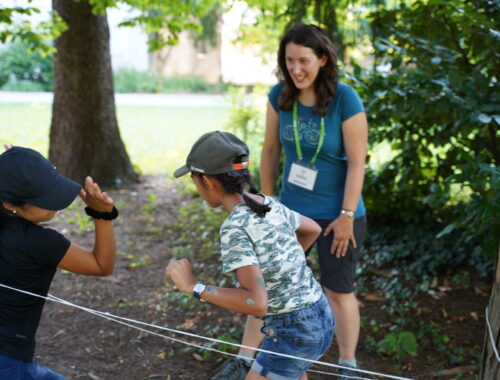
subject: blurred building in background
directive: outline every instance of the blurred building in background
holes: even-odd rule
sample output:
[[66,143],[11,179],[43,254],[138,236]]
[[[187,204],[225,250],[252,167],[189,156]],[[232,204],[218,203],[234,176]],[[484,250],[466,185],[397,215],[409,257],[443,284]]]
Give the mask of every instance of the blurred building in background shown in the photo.
[[[132,17],[136,11],[130,8],[123,6],[117,9],[113,8],[108,10],[108,20],[111,38],[111,56],[113,69],[133,69],[139,71],[150,71],[166,77],[179,76],[197,76],[212,84],[221,81],[234,84],[247,85],[258,83],[271,84],[276,82],[273,64],[265,64],[259,56],[257,49],[235,42],[242,15],[247,5],[243,2],[235,2],[229,11],[223,14],[218,23],[216,41],[215,45],[195,43],[190,32],[181,33],[178,44],[174,46],[168,46],[159,51],[149,53],[147,41],[151,37],[139,27],[119,27],[120,22]],[[32,6],[40,9],[40,13],[29,17],[35,22],[48,20],[51,9],[51,0],[34,0],[29,3],[25,0],[2,0],[2,6]]]

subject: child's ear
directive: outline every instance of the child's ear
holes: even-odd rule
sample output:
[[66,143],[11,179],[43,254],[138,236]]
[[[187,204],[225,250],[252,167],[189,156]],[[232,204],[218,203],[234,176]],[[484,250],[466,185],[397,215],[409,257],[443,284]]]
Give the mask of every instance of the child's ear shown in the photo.
[[210,176],[203,175],[203,180],[210,190],[216,189],[219,183],[219,181],[214,178]]

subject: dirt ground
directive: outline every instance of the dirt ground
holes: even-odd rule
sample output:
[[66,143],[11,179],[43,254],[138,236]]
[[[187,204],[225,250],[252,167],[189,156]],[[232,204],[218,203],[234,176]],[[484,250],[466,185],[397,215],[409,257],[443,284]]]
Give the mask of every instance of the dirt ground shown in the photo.
[[[118,246],[118,256],[114,273],[104,279],[57,272],[50,291],[52,295],[82,306],[157,325],[197,333],[205,331],[210,324],[213,337],[232,336],[240,334],[244,317],[210,305],[193,308],[182,297],[173,302],[166,297],[173,291],[166,286],[163,271],[169,261],[176,239],[160,228],[155,229],[150,226],[164,226],[175,222],[178,208],[188,197],[163,176],[144,177],[142,183],[119,190],[110,192],[120,210],[120,216],[115,223]],[[127,327],[72,307],[47,301],[37,336],[38,345],[34,359],[72,379],[111,380],[176,379],[209,380],[226,356],[219,353],[208,357],[198,350],[186,350],[186,346],[163,337]],[[446,290],[444,297],[438,300],[431,297],[421,300],[421,306],[414,314],[415,322],[425,319],[436,321],[455,345],[473,352],[479,359],[484,333],[484,310],[488,300],[489,290],[488,285],[482,284],[468,289]],[[476,368],[469,362],[448,367],[445,353],[433,351],[420,351],[418,357],[406,357],[398,364],[392,358],[377,355],[367,342],[368,328],[364,326],[357,353],[362,369],[421,379],[474,379],[477,375]],[[84,215],[81,204],[77,204],[59,214],[51,225],[82,246],[92,247],[94,233],[88,231],[89,223]],[[360,299],[361,313],[366,321],[381,318],[380,308],[384,302],[383,295],[372,296]],[[156,333],[195,343],[204,341],[154,329]],[[335,344],[322,360],[336,364],[337,350]],[[310,374],[309,379],[328,379],[336,376]],[[151,206],[152,193],[156,204],[149,214],[147,208]],[[332,368],[317,366],[317,370],[332,372]],[[447,376],[446,369],[452,371]]]

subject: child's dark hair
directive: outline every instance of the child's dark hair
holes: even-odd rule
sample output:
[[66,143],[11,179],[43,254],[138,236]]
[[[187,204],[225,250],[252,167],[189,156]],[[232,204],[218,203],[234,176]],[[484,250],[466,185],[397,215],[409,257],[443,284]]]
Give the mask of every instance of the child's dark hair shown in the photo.
[[[224,174],[208,175],[219,181],[222,185],[225,191],[229,193],[236,193],[241,194],[247,206],[259,216],[265,216],[266,213],[271,210],[270,206],[257,202],[252,198],[247,195],[244,191],[245,185],[248,185],[250,193],[257,194],[258,192],[254,185],[249,172],[247,168],[242,170],[235,170]],[[203,176],[200,173],[192,172],[192,175],[196,176],[199,178]]]

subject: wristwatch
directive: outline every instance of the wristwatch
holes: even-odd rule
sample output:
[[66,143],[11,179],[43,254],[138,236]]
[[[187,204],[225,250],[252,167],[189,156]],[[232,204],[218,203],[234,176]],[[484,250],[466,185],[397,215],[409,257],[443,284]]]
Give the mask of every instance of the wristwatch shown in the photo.
[[354,218],[355,216],[355,212],[350,210],[342,209],[341,212],[341,214],[343,214],[350,218]]
[[199,299],[203,302],[205,302],[204,300],[200,298],[201,295],[205,290],[207,286],[206,282],[200,281],[198,282],[197,282],[193,288],[193,296]]

